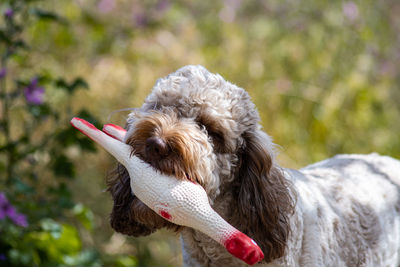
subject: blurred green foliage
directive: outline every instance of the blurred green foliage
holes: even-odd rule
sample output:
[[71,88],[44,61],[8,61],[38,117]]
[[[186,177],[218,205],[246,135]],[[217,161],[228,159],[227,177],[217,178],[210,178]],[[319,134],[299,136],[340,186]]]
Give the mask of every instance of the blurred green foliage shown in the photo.
[[[0,225],[0,253],[6,250],[7,259],[18,265],[40,264],[118,266],[177,266],[181,261],[177,236],[163,231],[152,236],[134,239],[113,233],[108,223],[111,201],[107,193],[101,193],[105,186],[103,178],[115,162],[102,150],[96,152],[96,147],[78,132],[70,128],[68,122],[72,116],[79,115],[97,124],[111,122],[123,125],[126,112],[111,114],[118,109],[140,106],[157,79],[186,64],[201,64],[249,91],[260,112],[264,128],[280,147],[280,161],[283,166],[295,168],[340,153],[368,153],[374,151],[396,157],[400,157],[400,44],[400,2],[396,0],[330,1],[305,0],[300,2],[292,0],[251,1],[231,0],[218,1],[118,0],[29,0],[5,0],[0,3],[0,51],[2,58],[0,69],[7,68],[7,74],[0,81],[1,128],[0,135],[0,188],[19,211],[27,215],[29,226],[24,228],[15,225],[9,220]],[[43,104],[30,105],[24,87],[45,89]],[[11,25],[6,13],[11,8],[14,12]],[[67,249],[62,244],[72,244]]]

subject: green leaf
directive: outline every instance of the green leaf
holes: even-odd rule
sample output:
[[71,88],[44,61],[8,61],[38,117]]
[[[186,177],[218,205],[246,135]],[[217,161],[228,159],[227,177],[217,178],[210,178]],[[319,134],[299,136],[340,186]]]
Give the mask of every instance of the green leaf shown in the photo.
[[44,103],[40,105],[27,105],[27,108],[30,113],[36,118],[42,118],[54,114],[51,108],[48,104]]
[[49,11],[37,8],[33,8],[32,10],[31,8],[31,13],[39,18],[39,19],[46,20],[54,21],[63,24],[67,24],[67,20],[63,18],[57,14]]
[[11,39],[8,37],[4,31],[0,30],[0,41],[4,42],[9,45],[10,44],[12,43]]
[[62,232],[62,228],[60,224],[49,218],[45,219],[43,219],[40,224],[42,229],[50,234],[53,238],[57,239],[61,237]]
[[100,259],[99,255],[100,256],[98,252],[94,250],[84,250],[78,254],[73,256],[68,255],[64,256],[64,261],[67,266],[88,267],[96,267],[103,266],[103,263],[102,265]]
[[138,262],[136,258],[132,256],[119,256],[115,262],[115,266],[118,267],[136,266]]
[[62,232],[60,237],[55,243],[55,244],[59,249],[61,251],[67,254],[73,254],[77,253],[80,249],[81,247],[81,243],[78,234],[77,230],[72,226],[67,224],[62,224]]
[[61,224],[51,219],[47,218],[41,221],[41,230],[35,231],[28,233],[24,241],[25,242],[30,243],[37,249],[41,252],[43,257],[45,253],[47,259],[51,261],[59,264],[63,264],[65,256],[69,255],[73,256],[78,254],[78,253],[81,248],[81,242],[77,230],[72,226],[68,224]]
[[90,139],[85,136],[86,137],[82,137],[77,140],[79,145],[81,149],[86,151],[93,152],[97,151],[97,146],[96,148],[95,142],[94,142]]
[[82,204],[80,203],[76,205],[75,205],[73,209],[73,212],[76,217],[80,222],[87,230],[93,230],[94,216],[91,210]]
[[64,155],[58,155],[53,162],[52,167],[52,169],[55,175],[58,176],[70,178],[74,178],[75,176],[75,167],[73,163]]
[[74,80],[70,86],[72,91],[73,91],[79,88],[88,89],[89,89],[89,87],[86,81],[83,79],[79,77]]
[[16,40],[13,44],[16,48],[27,49],[28,49],[28,45],[22,40]]
[[61,182],[57,187],[50,187],[48,188],[48,192],[51,196],[56,198],[54,206],[58,208],[67,209],[73,208],[74,204],[72,200],[72,196],[70,191],[65,183]]
[[61,145],[64,147],[69,147],[69,146],[78,144],[81,149],[84,150],[92,152],[96,151],[96,147],[92,141],[86,137],[84,136],[78,131],[74,128],[69,126],[68,127],[62,130],[55,136],[55,140]]
[[76,144],[76,143],[78,139],[78,134],[76,130],[72,127],[67,127],[57,133],[55,137],[55,139],[58,143],[64,147],[68,147],[72,145]]
[[19,179],[16,179],[14,182],[14,187],[17,192],[25,194],[31,194],[35,192],[35,189],[30,185],[26,183]]
[[59,78],[55,83],[55,85],[59,88],[66,90],[68,93],[73,94],[76,90],[81,88],[84,89],[88,89],[89,87],[86,81],[79,77],[80,78],[77,78],[73,81],[70,83],[66,82],[63,78]]

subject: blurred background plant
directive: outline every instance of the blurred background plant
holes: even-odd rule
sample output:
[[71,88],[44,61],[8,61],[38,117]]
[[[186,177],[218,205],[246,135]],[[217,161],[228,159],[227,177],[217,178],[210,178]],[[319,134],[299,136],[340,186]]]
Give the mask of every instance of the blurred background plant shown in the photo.
[[123,125],[127,112],[112,113],[120,108],[139,107],[157,79],[187,64],[200,64],[248,90],[259,110],[264,128],[281,148],[279,159],[283,166],[296,168],[339,153],[369,153],[374,151],[399,158],[400,154],[400,20],[400,2],[395,0],[374,1],[370,0],[356,1],[280,0],[258,1],[226,0],[222,1],[116,0],[2,0],[0,4],[0,109],[0,265],[19,266],[180,266],[181,258],[178,236],[164,231],[142,238],[130,238],[113,233],[108,223],[111,201],[110,196],[104,192],[104,177],[116,162],[69,126],[70,117],[78,115],[100,125],[107,122]]

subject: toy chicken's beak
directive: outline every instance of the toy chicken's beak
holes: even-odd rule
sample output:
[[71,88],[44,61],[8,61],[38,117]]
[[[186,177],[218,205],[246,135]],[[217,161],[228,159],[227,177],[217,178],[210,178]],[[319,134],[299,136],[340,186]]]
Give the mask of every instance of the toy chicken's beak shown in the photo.
[[78,118],[74,117],[71,121],[71,125],[80,131],[101,146],[113,156],[120,162],[125,165],[130,157],[131,150],[130,146],[120,141],[124,137],[122,128],[115,126],[105,125],[107,129],[107,134],[99,130],[95,126],[83,119]]

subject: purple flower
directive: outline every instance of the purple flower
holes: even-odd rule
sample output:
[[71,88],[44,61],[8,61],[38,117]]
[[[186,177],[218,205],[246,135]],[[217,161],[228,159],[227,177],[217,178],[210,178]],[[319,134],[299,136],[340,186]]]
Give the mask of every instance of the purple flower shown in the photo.
[[14,14],[14,12],[11,8],[7,8],[4,13],[4,16],[9,19],[11,19]]
[[0,79],[4,78],[6,76],[7,72],[6,68],[4,68],[0,70]]
[[43,103],[44,101],[44,91],[45,91],[43,87],[39,87],[38,84],[38,80],[39,79],[35,78],[33,79],[32,79],[30,84],[26,87],[25,86],[24,92],[25,98],[28,103],[35,105],[39,105]]
[[170,1],[168,0],[160,0],[157,2],[156,9],[158,12],[162,12],[169,8],[170,4]]
[[8,258],[4,255],[6,254],[0,253],[0,261],[4,261]]
[[229,23],[234,21],[236,16],[237,11],[241,5],[242,4],[242,0],[225,0],[223,8],[220,10],[219,15],[220,19],[224,21]]
[[134,21],[137,27],[141,28],[145,27],[148,23],[148,18],[146,14],[144,13],[138,13],[134,15]]
[[12,206],[7,199],[4,194],[5,193],[0,193],[0,220],[5,218],[10,212],[14,212],[12,211],[13,207]]
[[28,223],[24,214],[18,213],[14,207],[13,207],[4,194],[5,193],[0,193],[0,220],[4,219],[6,217],[10,218],[15,224],[20,226],[23,227],[27,227]]
[[115,0],[101,0],[98,4],[97,6],[100,11],[100,12],[104,13],[108,13],[114,9],[115,5]]
[[20,213],[15,212],[11,215],[10,213],[9,218],[17,225],[23,227],[27,227],[28,225],[25,215]]
[[357,4],[351,1],[343,3],[342,7],[342,11],[345,17],[349,20],[353,22],[359,17],[359,12]]
[[7,198],[5,197],[4,193],[0,192],[0,207],[2,203],[7,202],[8,202]]

